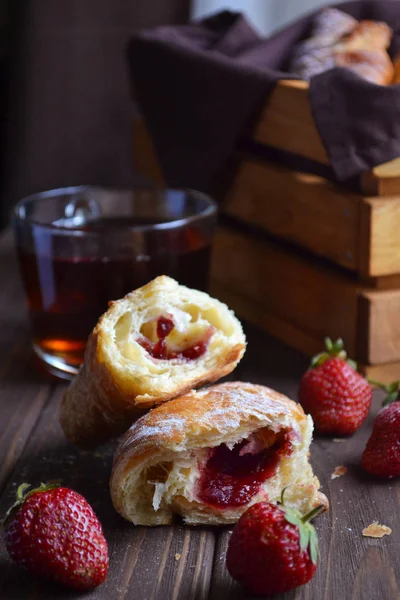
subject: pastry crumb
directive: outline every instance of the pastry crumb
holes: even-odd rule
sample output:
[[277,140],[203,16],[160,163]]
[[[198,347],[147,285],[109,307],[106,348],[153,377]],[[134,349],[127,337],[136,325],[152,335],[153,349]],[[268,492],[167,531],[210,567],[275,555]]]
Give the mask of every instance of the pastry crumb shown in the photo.
[[337,466],[334,470],[334,471],[331,475],[331,479],[333,479],[341,477],[346,474],[347,470],[348,469],[344,466]]
[[392,529],[384,525],[382,525],[377,522],[374,522],[362,530],[362,535],[365,537],[377,538],[381,538],[386,535],[390,535],[392,533]]
[[181,556],[181,554],[177,553],[175,555],[175,560],[178,561],[180,560]]
[[345,442],[346,440],[346,438],[333,438],[333,442],[337,443],[341,442]]

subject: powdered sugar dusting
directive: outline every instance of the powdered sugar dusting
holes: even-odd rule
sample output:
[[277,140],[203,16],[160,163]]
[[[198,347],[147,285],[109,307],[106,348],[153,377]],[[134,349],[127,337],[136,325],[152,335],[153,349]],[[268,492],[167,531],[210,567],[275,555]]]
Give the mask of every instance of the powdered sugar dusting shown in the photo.
[[284,396],[266,387],[247,383],[235,382],[217,385],[190,393],[160,406],[144,416],[135,423],[123,438],[116,455],[116,459],[129,448],[133,456],[138,456],[150,448],[158,448],[162,445],[174,451],[178,450],[190,433],[194,447],[198,443],[196,438],[205,438],[217,434],[222,438],[234,433],[242,426],[250,422],[254,424],[254,429],[271,425],[277,417],[286,421],[288,426],[293,425],[291,421],[293,416],[300,421],[306,418],[299,406]]

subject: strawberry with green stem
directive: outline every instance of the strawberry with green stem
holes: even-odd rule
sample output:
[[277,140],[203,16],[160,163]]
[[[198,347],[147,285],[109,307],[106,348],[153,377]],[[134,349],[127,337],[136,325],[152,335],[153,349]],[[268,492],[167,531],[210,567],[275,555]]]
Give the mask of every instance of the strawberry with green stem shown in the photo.
[[317,567],[318,551],[318,541],[316,531],[309,521],[320,512],[322,507],[317,507],[305,516],[301,515],[297,510],[284,506],[284,490],[282,491],[281,505],[265,502],[261,502],[253,505],[243,514],[234,528],[229,542],[226,561],[228,570],[232,577],[251,593],[265,595],[283,593],[307,583],[314,575]]
[[356,363],[347,357],[341,338],[334,342],[329,338],[325,339],[326,350],[313,358],[310,367],[302,377],[299,390],[299,400],[306,412],[310,414],[313,418],[316,429],[320,433],[339,436],[352,434],[359,428],[368,415],[372,398],[372,389],[368,381],[356,371]]
[[17,491],[17,500],[8,512],[4,525],[4,535],[7,551],[12,559],[35,575],[56,581],[80,591],[90,590],[102,583],[106,578],[108,567],[108,549],[101,525],[89,503],[78,492],[52,484],[41,484],[38,488],[29,490],[30,486],[26,484],[20,485]]
[[361,464],[365,471],[377,477],[384,478],[400,477],[400,381],[396,381],[388,385],[385,385],[371,380],[370,383],[386,392],[387,396],[383,403],[383,407],[375,418],[372,432],[362,456]]

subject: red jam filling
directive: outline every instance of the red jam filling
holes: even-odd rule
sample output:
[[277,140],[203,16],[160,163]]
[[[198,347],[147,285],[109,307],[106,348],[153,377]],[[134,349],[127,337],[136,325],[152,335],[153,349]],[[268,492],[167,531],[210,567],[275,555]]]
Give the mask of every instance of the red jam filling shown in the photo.
[[181,351],[177,352],[169,351],[166,343],[166,339],[173,329],[175,325],[172,318],[162,316],[157,319],[156,333],[158,340],[154,343],[144,337],[137,340],[137,341],[153,358],[166,360],[177,359],[194,360],[200,357],[206,352],[210,338],[212,334],[211,330],[207,333],[207,337],[203,340]]
[[281,455],[290,455],[292,450],[289,433],[282,432],[277,435],[275,444],[254,454],[251,448],[247,451],[249,444],[248,440],[244,440],[235,445],[231,451],[224,443],[210,450],[209,456],[201,472],[197,494],[199,501],[220,508],[224,508],[240,506],[248,503],[259,490],[263,482],[273,476],[276,472]]

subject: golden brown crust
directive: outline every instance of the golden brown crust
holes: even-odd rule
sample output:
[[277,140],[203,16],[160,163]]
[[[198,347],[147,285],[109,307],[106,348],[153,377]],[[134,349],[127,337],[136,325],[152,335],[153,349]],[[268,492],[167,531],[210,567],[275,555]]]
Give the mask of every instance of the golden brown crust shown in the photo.
[[386,51],[360,50],[358,51],[347,51],[336,54],[336,65],[347,68],[371,82],[382,85],[387,85],[392,82],[394,70],[392,62]]
[[[160,277],[119,301],[111,303],[109,310],[102,316],[89,338],[82,368],[63,397],[60,420],[66,436],[74,443],[83,447],[91,447],[124,432],[139,417],[146,413],[150,408],[204,384],[215,381],[231,372],[241,358],[245,350],[245,339],[240,323],[226,306],[203,293],[183,287],[167,277]],[[168,314],[175,311],[177,318],[185,317],[189,326],[200,328],[200,332],[211,326],[207,319],[212,319],[213,334],[205,354],[195,361],[163,360],[153,359],[136,340],[143,320],[148,318],[149,309],[154,321],[154,311]],[[193,324],[191,315],[184,311],[193,310],[194,305],[197,312]],[[201,308],[205,307],[205,318],[201,317]],[[129,317],[127,326],[123,321]]]
[[373,21],[364,20],[364,21],[359,22],[351,32],[340,39],[339,45],[341,51],[375,50],[385,50],[389,48],[392,36],[392,30],[386,23]]
[[348,68],[362,77],[374,83],[382,85],[387,85],[391,83],[394,70],[392,61],[386,51],[390,44],[392,36],[392,30],[386,23],[371,21],[361,21],[357,25],[349,34],[342,37],[338,43],[334,46],[335,60],[336,66]]
[[98,346],[98,335],[95,329],[89,338],[86,349],[84,362],[78,375],[64,394],[61,405],[60,421],[65,434],[70,441],[80,447],[91,447],[101,443],[112,437],[119,435],[123,431],[135,420],[147,412],[147,408],[140,409],[125,401],[107,369],[96,357],[96,353]]
[[[271,494],[271,498],[278,499],[283,486],[292,486],[289,495],[293,504],[304,509],[321,505],[325,511],[329,506],[326,497],[318,491],[319,482],[313,475],[308,460],[308,451],[311,440],[312,422],[311,417],[305,415],[301,406],[275,391],[263,386],[238,382],[217,385],[177,398],[156,408],[136,422],[122,439],[115,455],[110,487],[114,506],[123,516],[137,524],[153,525],[170,523],[174,513],[182,515],[186,522],[193,524],[205,523],[212,524],[235,522],[247,506],[223,511],[199,503],[193,495],[197,468],[195,454],[205,449],[225,443],[230,446],[264,428],[272,431],[289,430],[293,432],[295,441],[293,455],[290,459],[282,459],[279,473],[265,484],[263,494]],[[171,476],[168,484],[174,492],[165,492],[165,505],[158,499],[160,506],[155,511],[151,493],[153,481],[147,481],[147,474],[153,466],[175,462],[184,464],[184,473],[188,473],[186,483],[180,480],[181,474]],[[177,480],[181,481],[182,490],[177,490]]]
[[322,511],[318,514],[321,514],[328,511],[329,509],[329,501],[327,497],[322,492],[318,491],[315,497],[315,507],[320,506]]

